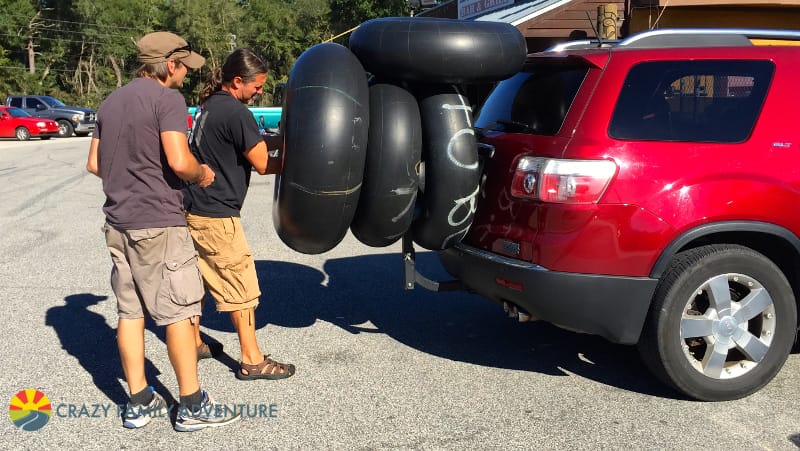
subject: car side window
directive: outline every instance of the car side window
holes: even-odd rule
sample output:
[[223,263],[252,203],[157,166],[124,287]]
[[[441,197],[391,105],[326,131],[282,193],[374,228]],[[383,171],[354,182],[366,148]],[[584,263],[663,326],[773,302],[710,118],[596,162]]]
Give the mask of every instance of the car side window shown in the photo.
[[612,138],[627,140],[658,140],[662,141],[738,143],[747,140],[753,129],[760,112],[774,72],[774,63],[767,61],[750,61],[718,60],[714,61],[665,61],[641,63],[633,67],[626,78],[616,104],[608,132]]
[[588,67],[542,67],[533,72],[520,73],[511,78],[500,83],[491,94],[482,108],[476,122],[477,128],[500,127],[507,132],[521,132],[542,135],[554,135],[558,133],[577,93],[588,72]]
[[15,107],[22,107],[22,98],[17,97],[15,98],[11,98],[9,104],[10,106]]

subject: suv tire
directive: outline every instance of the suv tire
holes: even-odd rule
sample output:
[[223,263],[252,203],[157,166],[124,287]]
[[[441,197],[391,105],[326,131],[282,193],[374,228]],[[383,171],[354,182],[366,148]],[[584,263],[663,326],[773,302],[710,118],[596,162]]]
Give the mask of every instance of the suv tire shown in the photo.
[[73,126],[69,121],[64,119],[57,120],[59,128],[58,136],[61,138],[67,137],[71,137],[73,134]]
[[797,317],[794,293],[783,273],[770,259],[752,249],[735,245],[708,245],[682,252],[676,255],[659,283],[638,345],[643,361],[655,375],[681,392],[700,400],[715,401],[738,399],[755,392],[765,385],[778,373],[789,354],[795,337]]

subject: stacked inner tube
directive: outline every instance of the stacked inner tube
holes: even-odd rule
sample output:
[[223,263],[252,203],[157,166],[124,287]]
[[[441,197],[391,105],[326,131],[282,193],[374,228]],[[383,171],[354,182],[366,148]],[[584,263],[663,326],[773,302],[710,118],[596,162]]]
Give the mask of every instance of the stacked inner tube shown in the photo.
[[[288,246],[303,253],[322,253],[338,245],[349,227],[358,241],[376,247],[391,245],[410,230],[416,244],[431,250],[443,250],[462,240],[472,223],[480,175],[470,104],[455,84],[499,81],[521,70],[527,47],[519,30],[507,23],[400,17],[367,20],[350,37],[350,49],[334,44],[318,44],[302,54],[293,68],[287,86],[281,127],[285,137],[285,163],[276,185],[273,213],[278,234]],[[375,78],[371,86],[367,86],[367,72]]]
[[367,71],[381,77],[435,84],[454,83],[493,82],[510,77],[521,69],[527,50],[524,38],[516,28],[508,23],[428,18],[391,17],[371,20],[363,23],[353,33],[350,39],[350,48],[357,56]]
[[445,249],[460,241],[466,234],[472,222],[480,178],[476,140],[472,126],[471,108],[466,98],[452,85],[426,85],[416,89],[422,119],[423,139],[423,156],[425,171],[424,189],[420,198],[420,211],[412,226],[414,242],[425,248],[435,250]]
[[369,116],[367,77],[361,64],[347,48],[337,44],[327,43],[314,46],[304,52],[296,62],[290,74],[286,89],[285,106],[281,120],[285,154],[283,171],[276,178],[273,208],[273,222],[281,240],[294,250],[309,254],[318,254],[332,249],[344,238],[354,216],[360,192],[365,161]]
[[418,192],[419,168],[421,158],[422,140],[420,113],[416,99],[406,89],[387,83],[375,83],[370,88],[370,121],[366,163],[362,192],[351,230],[356,238],[363,243],[375,247],[387,246],[395,242],[407,231],[411,224]]

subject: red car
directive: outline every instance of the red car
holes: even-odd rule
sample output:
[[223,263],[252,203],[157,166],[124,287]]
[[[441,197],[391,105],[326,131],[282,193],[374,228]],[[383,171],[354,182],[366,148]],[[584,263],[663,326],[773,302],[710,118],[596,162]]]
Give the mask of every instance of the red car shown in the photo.
[[438,253],[445,268],[468,288],[505,306],[521,320],[540,319],[570,330],[603,336],[614,343],[637,345],[643,360],[656,376],[684,394],[702,400],[731,400],[753,393],[772,379],[782,367],[798,335],[798,300],[800,296],[800,163],[800,139],[796,111],[800,96],[797,86],[800,57],[800,33],[750,30],[684,30],[653,30],[616,43],[578,42],[529,56],[522,72],[500,83],[482,107],[474,125],[485,157],[474,222],[463,242]]
[[48,119],[34,117],[20,108],[0,106],[0,138],[15,138],[21,141],[29,140],[32,137],[37,137],[46,140],[58,135],[59,126],[55,121]]

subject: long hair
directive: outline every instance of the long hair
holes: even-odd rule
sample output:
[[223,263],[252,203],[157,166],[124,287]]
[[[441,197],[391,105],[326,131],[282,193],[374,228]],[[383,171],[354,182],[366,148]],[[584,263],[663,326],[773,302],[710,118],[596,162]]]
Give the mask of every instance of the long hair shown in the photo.
[[199,101],[201,105],[215,92],[219,91],[224,86],[229,86],[235,77],[241,77],[244,82],[252,82],[258,75],[267,73],[267,65],[262,59],[249,49],[239,48],[227,56],[222,66],[212,70],[204,84],[199,95]]

